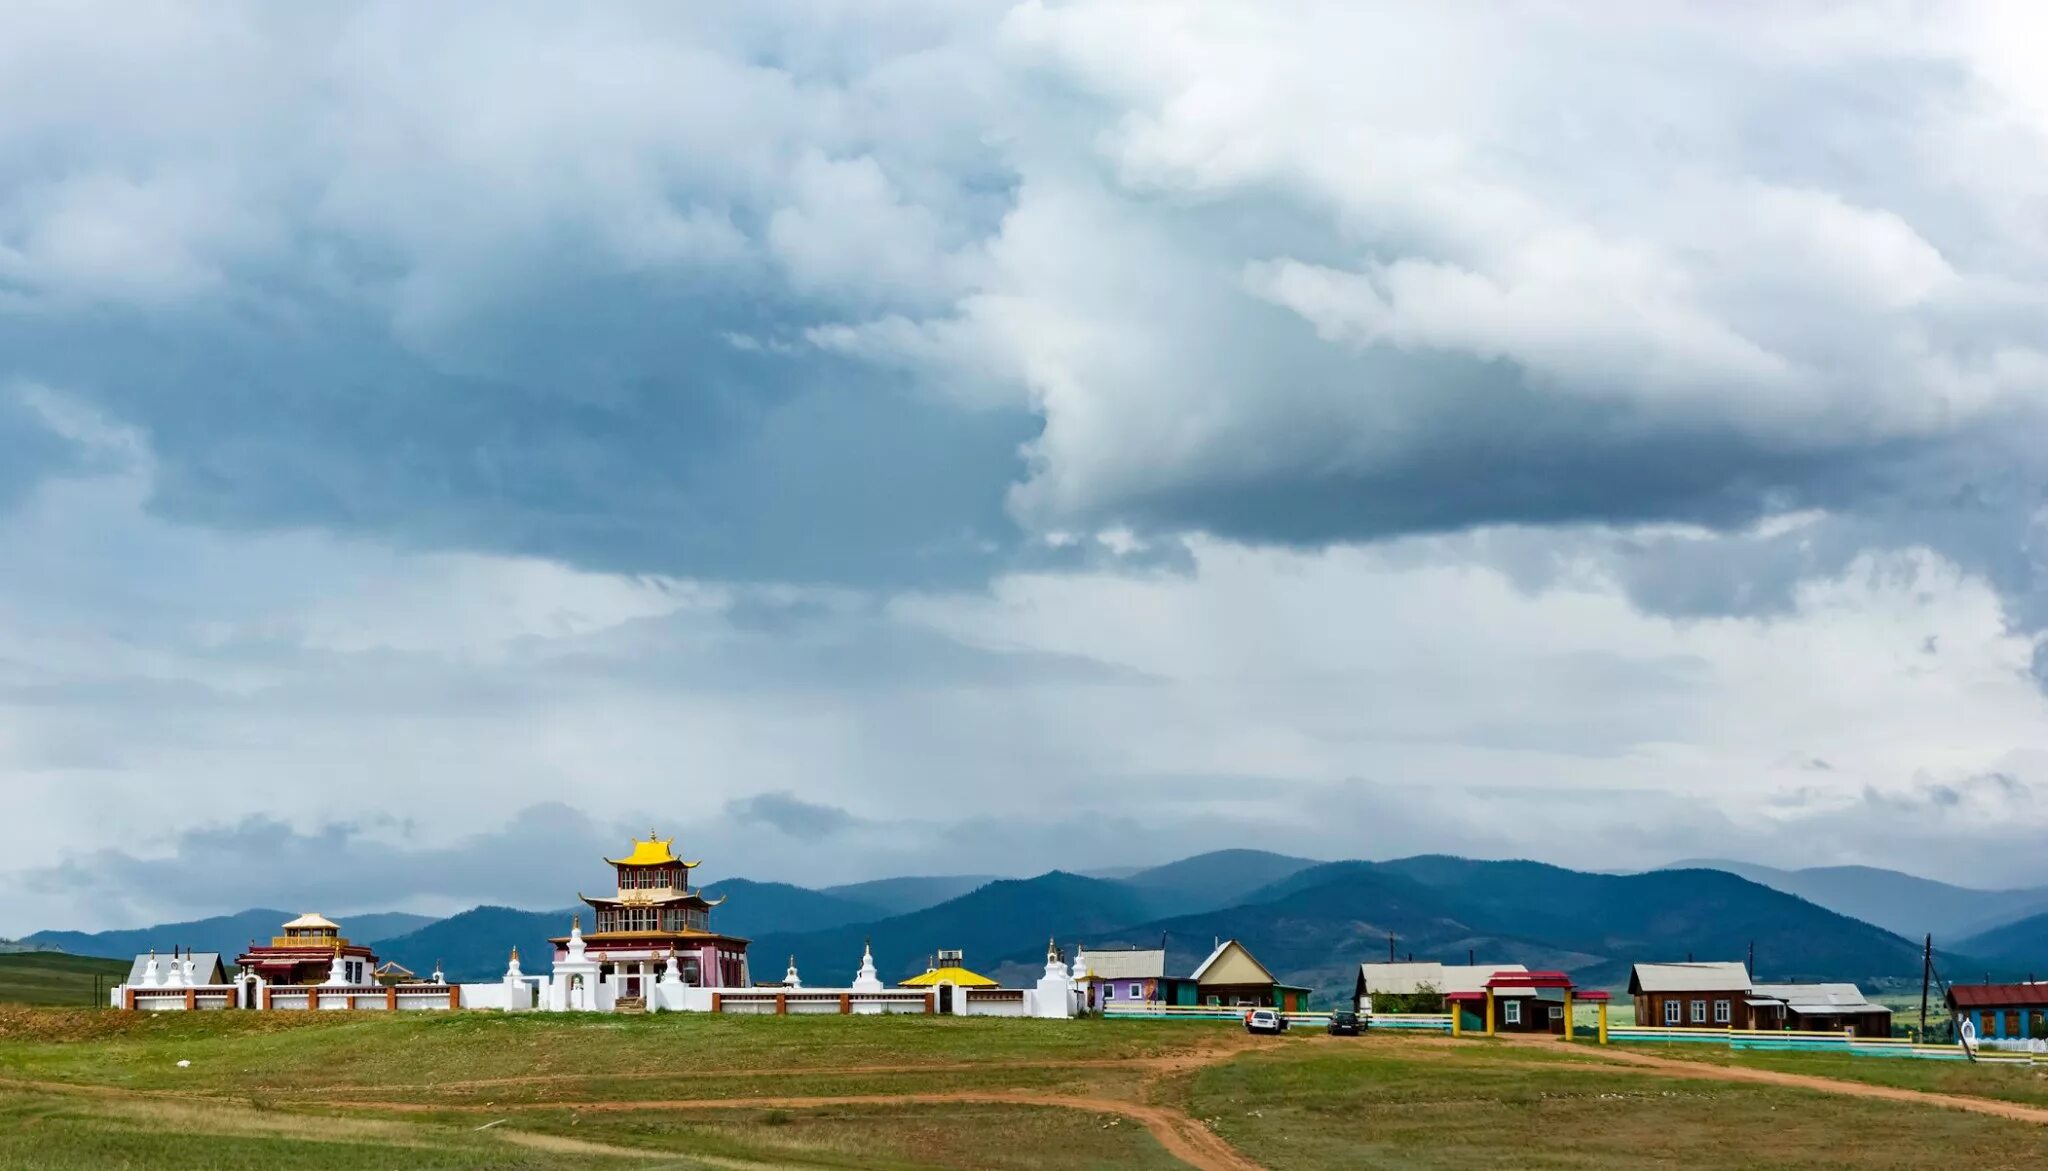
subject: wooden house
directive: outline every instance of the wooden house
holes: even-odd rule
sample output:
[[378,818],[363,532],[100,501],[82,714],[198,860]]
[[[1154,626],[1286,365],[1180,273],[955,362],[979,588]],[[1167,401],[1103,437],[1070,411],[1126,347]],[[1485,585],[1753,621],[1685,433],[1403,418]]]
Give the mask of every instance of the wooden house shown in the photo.
[[1777,1029],[1785,1026],[1785,1003],[1756,996],[1747,968],[1741,962],[1688,962],[1684,963],[1637,963],[1632,968],[1629,985],[1638,1025],[1677,1028]]
[[1144,1004],[1175,1006],[1194,1006],[1201,1003],[1198,985],[1192,979],[1167,975],[1167,954],[1165,949],[1118,948],[1086,951],[1086,975],[1080,985],[1091,1011],[1100,1011],[1111,1005],[1127,1007]]
[[2048,982],[2029,982],[2020,983],[1952,984],[1944,997],[1956,1020],[1971,1022],[1980,1042],[2025,1042],[2048,1037]]
[[1283,984],[1237,940],[1221,941],[1190,977],[1201,1005],[1213,1006],[1266,1007],[1292,1012],[1306,1010],[1310,993],[1309,988]]

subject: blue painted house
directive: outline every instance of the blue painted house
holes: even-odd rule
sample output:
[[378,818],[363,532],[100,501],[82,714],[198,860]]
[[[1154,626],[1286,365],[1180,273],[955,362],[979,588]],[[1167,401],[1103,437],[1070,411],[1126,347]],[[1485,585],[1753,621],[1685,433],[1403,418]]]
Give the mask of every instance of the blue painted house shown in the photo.
[[1945,998],[1957,1021],[1970,1020],[1980,1041],[2022,1041],[2048,1038],[2048,982],[2029,982],[2021,983],[1952,984]]

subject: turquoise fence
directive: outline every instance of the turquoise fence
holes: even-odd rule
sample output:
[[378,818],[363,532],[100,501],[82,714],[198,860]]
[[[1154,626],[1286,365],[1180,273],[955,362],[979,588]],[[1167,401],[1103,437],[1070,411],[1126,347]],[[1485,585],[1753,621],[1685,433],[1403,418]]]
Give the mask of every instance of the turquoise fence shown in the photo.
[[[1925,1045],[1902,1039],[1860,1038],[1841,1032],[1663,1028],[1638,1026],[1610,1026],[1610,1042],[1632,1044],[1705,1044],[1726,1046],[1732,1050],[1845,1053],[1860,1057],[1900,1058],[1967,1062],[1973,1058],[1959,1046]],[[2033,1054],[1978,1048],[1974,1060],[1987,1064],[2035,1065]]]

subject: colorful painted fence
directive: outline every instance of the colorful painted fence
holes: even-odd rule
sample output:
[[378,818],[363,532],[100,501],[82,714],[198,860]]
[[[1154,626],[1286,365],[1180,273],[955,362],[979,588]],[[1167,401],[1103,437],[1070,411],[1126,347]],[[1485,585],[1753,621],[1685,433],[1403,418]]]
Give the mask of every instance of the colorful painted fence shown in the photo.
[[[1626,1044],[1703,1044],[1724,1045],[1733,1050],[1835,1052],[1867,1057],[1962,1061],[1973,1059],[1958,1045],[1922,1045],[1908,1040],[1860,1038],[1838,1031],[1790,1031],[1614,1026],[1609,1029],[1610,1042]],[[1975,1060],[1984,1064],[2035,1065],[2032,1053],[1998,1051],[1981,1048],[1975,1053]]]

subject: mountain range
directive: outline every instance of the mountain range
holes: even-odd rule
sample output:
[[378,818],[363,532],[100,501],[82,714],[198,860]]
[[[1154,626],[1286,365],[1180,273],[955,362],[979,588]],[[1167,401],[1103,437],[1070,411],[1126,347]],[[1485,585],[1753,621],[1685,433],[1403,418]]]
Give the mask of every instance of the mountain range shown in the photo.
[[[1066,947],[1165,946],[1171,970],[1190,971],[1221,938],[1238,938],[1281,977],[1330,997],[1347,993],[1359,962],[1393,955],[1461,962],[1468,957],[1569,970],[1585,985],[1618,985],[1636,960],[1754,959],[1758,978],[1876,981],[1917,979],[1921,946],[1895,929],[1935,916],[1981,928],[1968,935],[1939,933],[1938,969],[1951,979],[2048,969],[2048,913],[2026,915],[2031,891],[1980,892],[1868,867],[1782,872],[1728,861],[1684,864],[1639,874],[1587,873],[1532,861],[1483,861],[1443,856],[1325,863],[1256,850],[1226,850],[1111,876],[1052,872],[1025,879],[973,875],[892,878],[819,890],[736,878],[706,887],[729,900],[715,913],[719,929],[750,938],[757,977],[774,978],[791,956],[811,984],[844,983],[869,944],[886,979],[900,979],[922,971],[935,948],[961,948],[972,966],[1006,981],[1035,979],[1049,938]],[[513,945],[530,973],[547,969],[550,938],[566,933],[572,911],[483,906],[442,919],[399,913],[346,916],[344,933],[423,975],[439,964],[452,979],[482,980],[501,974]],[[257,908],[228,916],[126,931],[36,933],[24,942],[83,954],[122,957],[175,945],[234,954],[251,938],[268,938],[289,913]]]
[[1786,870],[1735,861],[1714,859],[1675,862],[1663,869],[1711,869],[1725,871],[1915,939],[1930,933],[1938,940],[1954,941],[1961,948],[1969,938],[2048,910],[2048,887],[1995,890],[1966,888],[1887,869],[1864,866],[1836,866]]

